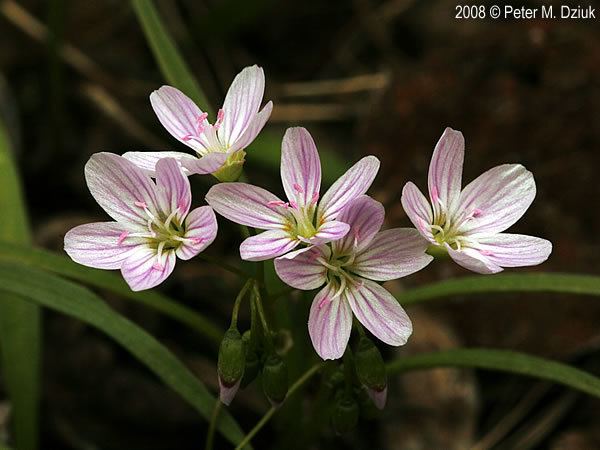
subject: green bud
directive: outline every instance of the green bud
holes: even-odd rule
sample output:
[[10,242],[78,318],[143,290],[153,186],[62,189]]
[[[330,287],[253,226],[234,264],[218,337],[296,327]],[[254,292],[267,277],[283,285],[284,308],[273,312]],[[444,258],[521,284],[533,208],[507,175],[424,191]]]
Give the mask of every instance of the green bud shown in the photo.
[[358,404],[352,396],[342,395],[337,399],[333,409],[332,420],[332,425],[337,434],[344,434],[353,430],[356,426],[358,422],[359,412]]
[[275,353],[268,356],[265,362],[262,373],[262,380],[264,393],[272,404],[275,405],[282,403],[286,396],[288,389],[288,374],[287,367],[282,358]]
[[249,330],[244,333],[242,337],[245,344],[246,353],[245,362],[245,369],[240,386],[243,389],[249,385],[258,375],[260,371],[260,360],[257,351],[251,343],[251,335]]
[[242,172],[246,154],[242,149],[230,155],[223,166],[212,174],[221,182],[234,182],[238,180]]
[[360,339],[357,350],[354,355],[354,359],[357,377],[360,383],[367,388],[367,392],[377,407],[382,410],[385,405],[387,394],[387,376],[384,362],[381,354],[371,340],[363,336]]
[[245,358],[244,343],[238,330],[234,328],[229,328],[225,334],[220,346],[218,358],[218,371],[220,390],[220,400],[228,406],[236,393],[244,373],[245,365]]

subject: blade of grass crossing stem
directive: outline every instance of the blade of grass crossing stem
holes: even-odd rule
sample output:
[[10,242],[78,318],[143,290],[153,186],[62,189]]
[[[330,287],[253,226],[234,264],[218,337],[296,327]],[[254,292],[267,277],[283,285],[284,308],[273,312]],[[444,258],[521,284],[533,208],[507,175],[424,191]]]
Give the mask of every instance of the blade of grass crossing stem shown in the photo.
[[600,398],[600,378],[589,373],[568,365],[539,357],[517,352],[504,350],[481,349],[457,349],[428,353],[400,358],[388,364],[387,369],[389,374],[396,374],[409,371],[443,367],[454,367],[475,368],[508,372],[537,378],[550,381],[564,385],[588,394]]
[[[39,308],[13,293],[4,293],[0,298],[0,343],[1,365],[6,387],[12,406],[12,417],[11,421],[15,446],[20,450],[30,450],[38,448],[38,424],[40,389],[41,317]],[[2,216],[0,223],[0,239],[26,245],[30,244],[30,232],[19,178],[16,167],[13,161],[7,131],[0,121],[0,209]]]
[[[102,331],[126,349],[165,383],[200,413],[204,419],[209,420],[216,400],[206,388],[170,351],[144,330],[113,310],[95,294],[81,286],[39,270],[17,264],[1,261],[0,266],[0,292],[6,292],[26,298],[35,304],[49,308],[79,320]],[[233,444],[239,443],[243,436],[241,429],[227,411],[223,411],[216,428]],[[22,279],[27,279],[27,283],[22,283]]]
[[469,276],[440,282],[417,288],[411,289],[397,295],[396,296],[402,305],[409,305],[448,296],[482,293],[527,292],[564,293],[582,295],[600,296],[600,276],[554,273],[526,273],[524,274],[507,274],[488,276]]
[[204,111],[212,115],[213,111],[205,95],[198,84],[184,60],[181,56],[173,40],[167,31],[152,1],[153,0],[132,0],[132,5],[136,15],[141,25],[147,41],[164,77],[168,83],[179,89],[187,95]]
[[208,319],[195,311],[153,290],[135,292],[130,289],[121,276],[107,271],[90,268],[75,263],[67,257],[46,250],[31,248],[0,242],[0,261],[14,262],[31,267],[44,270],[103,289],[147,306],[161,313],[190,327],[217,345],[221,342],[223,331]]

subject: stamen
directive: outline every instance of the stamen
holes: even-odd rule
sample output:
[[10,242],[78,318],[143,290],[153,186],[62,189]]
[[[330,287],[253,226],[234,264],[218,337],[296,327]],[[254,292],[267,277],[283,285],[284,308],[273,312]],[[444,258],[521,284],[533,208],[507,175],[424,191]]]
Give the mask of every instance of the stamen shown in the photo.
[[431,228],[443,234],[444,234],[444,232],[443,228],[438,225],[432,225],[434,224],[430,225]]
[[224,119],[224,111],[223,109],[219,109],[217,115],[217,119],[214,125],[213,126],[215,130],[218,130],[222,124]]
[[346,281],[346,276],[342,276],[341,279],[340,287],[339,288],[333,297],[333,299],[339,297],[346,287],[347,282]]
[[164,224],[164,228],[167,230],[172,220],[175,216],[179,210],[180,209],[175,209],[175,210],[171,212],[171,213],[167,218]]
[[201,237],[198,237],[194,238],[190,238],[192,241],[194,245],[199,245],[206,241],[206,239]]
[[146,209],[147,208],[147,204],[145,202],[141,201],[137,201],[133,203],[135,204],[134,205],[138,207]]
[[121,233],[116,244],[120,246],[128,236],[129,234],[129,232],[125,231]]
[[295,183],[293,185],[294,191],[295,189],[297,193],[304,193],[304,191],[302,187],[299,184]]
[[289,204],[293,209],[298,209],[298,205],[295,201],[291,200],[290,199]]
[[480,253],[485,256],[494,256],[494,253],[492,251],[483,249],[484,250],[480,250]]
[[287,207],[288,205],[286,202],[279,200],[275,201],[269,201],[266,205],[270,207],[274,206],[278,206]]
[[332,300],[327,297],[325,297],[319,302],[318,307],[320,309],[324,307],[327,304],[331,302],[331,301]]
[[315,192],[312,197],[311,202],[312,205],[314,205],[318,202],[319,198],[319,192]]
[[440,200],[438,192],[437,187],[433,186],[431,189],[431,192],[432,202],[435,203],[439,202]]
[[477,218],[482,216],[483,215],[483,211],[480,209],[476,208],[471,215],[473,218]]
[[157,262],[155,262],[152,267],[153,269],[161,271],[163,270],[163,265],[161,263]]
[[187,142],[195,138],[193,135],[189,134],[185,135],[181,138],[184,142]]

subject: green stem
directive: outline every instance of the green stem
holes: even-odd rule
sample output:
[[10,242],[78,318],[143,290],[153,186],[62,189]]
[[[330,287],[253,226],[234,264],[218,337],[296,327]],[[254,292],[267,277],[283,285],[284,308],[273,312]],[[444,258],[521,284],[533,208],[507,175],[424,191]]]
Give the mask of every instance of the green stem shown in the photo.
[[352,394],[353,379],[354,373],[354,365],[352,353],[350,346],[347,346],[345,351],[343,355],[344,373],[345,381],[345,392],[347,396],[351,396]]
[[264,310],[262,303],[261,295],[260,290],[256,283],[254,285],[254,297],[256,306],[256,310],[258,314],[265,335],[265,339],[267,346],[267,350],[272,351],[274,346],[270,329]]
[[236,328],[237,324],[239,309],[241,302],[245,296],[250,287],[253,283],[254,280],[248,279],[238,294],[235,300],[231,320],[231,328]]
[[[251,439],[264,427],[275,413],[280,409],[280,406],[270,408],[269,410],[243,439],[238,445],[235,450],[240,450],[245,446],[250,443]],[[288,392],[286,399],[289,399],[295,392],[324,366],[324,363],[318,363],[310,368],[292,384]]]
[[205,450],[212,450],[214,445],[214,438],[216,426],[221,409],[222,405],[221,400],[217,399],[211,418],[210,422],[205,446]]

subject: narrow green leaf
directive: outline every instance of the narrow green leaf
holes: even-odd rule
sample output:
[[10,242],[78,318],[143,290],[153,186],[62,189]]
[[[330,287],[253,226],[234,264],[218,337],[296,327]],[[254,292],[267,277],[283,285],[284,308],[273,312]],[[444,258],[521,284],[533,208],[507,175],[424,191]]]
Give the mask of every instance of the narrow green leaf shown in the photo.
[[90,268],[75,263],[67,257],[44,250],[31,248],[0,242],[0,261],[13,262],[48,271],[109,291],[131,300],[141,303],[162,313],[171,318],[189,326],[202,335],[210,339],[213,343],[218,345],[224,332],[213,324],[211,320],[171,299],[153,290],[133,292],[119,275],[107,271]]
[[187,65],[181,56],[173,40],[167,31],[158,13],[153,4],[152,0],[132,0],[132,5],[152,51],[167,82],[179,89],[191,98],[202,110],[212,115],[213,111],[207,99]]
[[[13,294],[7,294],[0,297],[0,327],[1,361],[7,391],[13,407],[13,415],[14,443],[19,450],[32,450],[38,448],[38,424],[40,389],[41,315],[38,307]],[[0,223],[0,239],[26,245],[30,243],[29,226],[18,174],[11,153],[9,138],[3,124],[0,123],[0,209],[2,216]]]
[[469,276],[440,282],[405,291],[395,296],[402,305],[410,305],[443,297],[482,293],[531,292],[560,293],[582,295],[600,296],[600,277],[588,275],[580,275],[556,273],[527,273],[525,274],[508,274],[476,276]]
[[600,378],[581,370],[562,363],[513,351],[478,348],[476,349],[455,349],[402,357],[388,364],[387,369],[389,374],[395,374],[409,371],[443,367],[461,367],[503,371],[537,378],[550,381],[564,385],[596,397],[600,397]]
[[[165,347],[149,334],[133,323],[115,312],[97,296],[84,287],[39,270],[17,264],[0,261],[0,290],[26,298],[37,304],[54,310],[82,321],[102,331],[126,349],[200,413],[206,420],[210,420],[215,399],[200,381]],[[238,444],[244,436],[241,430],[228,411],[223,411],[217,428],[231,443]]]

